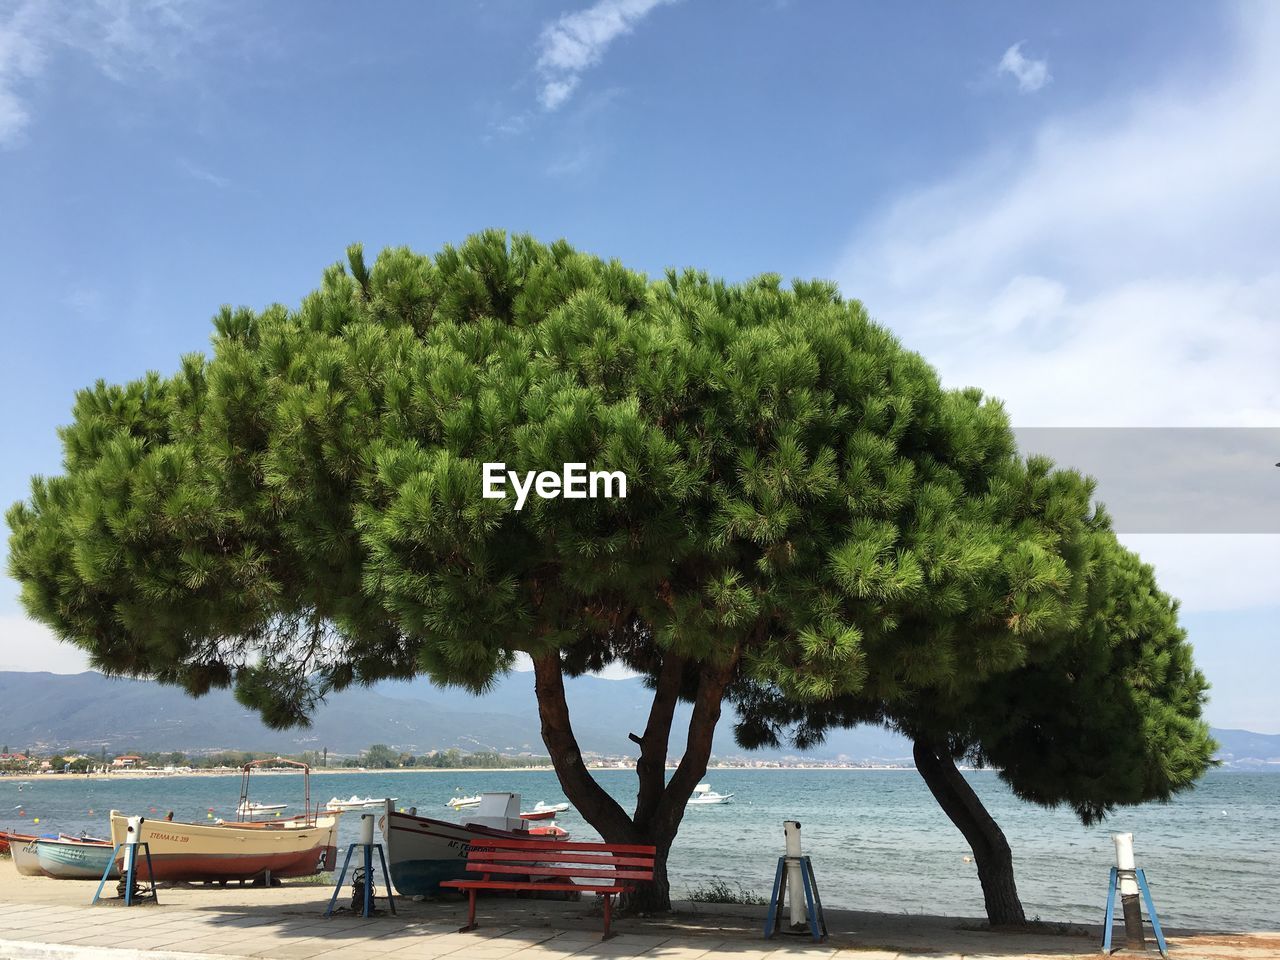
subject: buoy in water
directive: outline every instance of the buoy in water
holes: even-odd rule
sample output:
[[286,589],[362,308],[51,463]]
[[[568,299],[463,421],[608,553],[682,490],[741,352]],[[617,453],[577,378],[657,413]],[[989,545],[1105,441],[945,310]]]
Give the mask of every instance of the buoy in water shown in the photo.
[[37,825],[40,821],[40,818],[37,817],[33,819],[33,823]]

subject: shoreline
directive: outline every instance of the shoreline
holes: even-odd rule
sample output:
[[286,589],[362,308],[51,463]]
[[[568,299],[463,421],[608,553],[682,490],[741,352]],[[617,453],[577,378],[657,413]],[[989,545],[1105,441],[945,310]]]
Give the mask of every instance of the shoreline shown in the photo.
[[[117,772],[81,774],[35,773],[0,776],[0,785],[7,780],[22,782],[88,781],[139,780],[237,776],[243,771],[238,766],[209,769],[173,770],[122,770]],[[383,768],[312,767],[310,773],[318,776],[372,774],[402,775],[406,774],[551,773],[556,772],[551,765],[521,767],[445,768],[411,767]],[[895,766],[844,766],[815,765],[775,767],[708,767],[707,774],[730,772],[770,773],[779,772],[915,772],[915,767]],[[297,769],[254,768],[254,776],[297,776]],[[634,766],[619,767],[588,767],[591,773],[634,772]],[[962,768],[962,772],[987,772],[974,769]],[[668,771],[676,770],[675,766],[667,766]]]

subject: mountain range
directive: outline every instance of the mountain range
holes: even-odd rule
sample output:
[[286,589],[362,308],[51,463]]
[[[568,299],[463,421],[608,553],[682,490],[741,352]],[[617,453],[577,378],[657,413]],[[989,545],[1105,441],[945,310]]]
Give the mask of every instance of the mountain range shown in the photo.
[[[325,749],[336,755],[353,755],[377,742],[414,754],[451,748],[467,751],[491,750],[510,755],[543,755],[531,673],[517,671],[504,676],[485,696],[433,685],[428,681],[388,682],[331,695],[318,710],[311,728],[273,731],[225,690],[192,699],[179,689],[145,681],[106,677],[94,671],[68,675],[37,672],[0,672],[0,742],[15,750],[144,751],[213,752],[223,750],[296,752]],[[571,717],[583,752],[607,757],[635,754],[627,733],[643,731],[651,695],[639,678],[618,679],[584,676],[566,682]],[[900,736],[876,726],[833,731],[824,744],[804,755],[819,760],[877,761],[910,764],[910,743]],[[1224,768],[1239,770],[1280,770],[1280,736],[1214,728]],[[718,731],[715,755],[719,758],[800,756],[792,749],[745,752],[734,743],[728,714]],[[680,705],[670,746],[674,757],[681,752],[681,731],[687,728],[689,706]]]

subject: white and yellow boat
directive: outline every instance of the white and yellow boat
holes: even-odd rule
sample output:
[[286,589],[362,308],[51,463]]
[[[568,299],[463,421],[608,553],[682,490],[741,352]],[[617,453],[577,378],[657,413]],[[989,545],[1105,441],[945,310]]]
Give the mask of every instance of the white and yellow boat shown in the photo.
[[[148,844],[155,881],[213,881],[300,877],[333,870],[336,853],[336,836],[340,814],[323,814],[309,821],[289,820],[277,824],[206,824],[141,818],[137,831],[136,841]],[[113,809],[110,817],[112,842],[120,845],[130,839],[130,817]],[[139,851],[138,868],[142,879],[146,880],[146,860]],[[117,865],[124,859],[122,850],[117,857]]]

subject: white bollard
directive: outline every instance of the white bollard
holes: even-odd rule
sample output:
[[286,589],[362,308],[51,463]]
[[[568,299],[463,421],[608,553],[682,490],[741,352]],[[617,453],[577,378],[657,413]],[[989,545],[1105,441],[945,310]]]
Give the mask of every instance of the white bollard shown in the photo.
[[1138,867],[1133,858],[1133,833],[1113,833],[1110,841],[1116,845],[1116,867],[1120,872],[1120,893],[1127,897],[1136,897],[1138,893],[1138,881],[1134,879],[1134,871]]
[[138,839],[144,818],[140,816],[127,817],[125,844],[123,852],[122,875],[127,877],[134,869]]
[[1145,931],[1143,927],[1138,885],[1136,881],[1136,866],[1132,833],[1117,833],[1112,835],[1116,853],[1116,863],[1119,874],[1119,887],[1127,940],[1131,946],[1145,946]]
[[785,852],[787,859],[787,885],[790,904],[790,916],[792,926],[803,926],[807,921],[807,908],[799,859],[802,855],[800,833],[801,825],[799,821],[789,820],[784,822]]
[[374,815],[370,814],[363,814],[361,818],[360,843],[366,845],[371,845],[374,841]]

